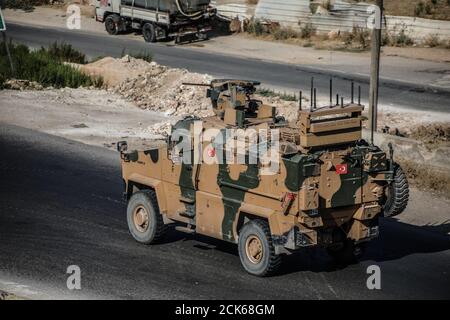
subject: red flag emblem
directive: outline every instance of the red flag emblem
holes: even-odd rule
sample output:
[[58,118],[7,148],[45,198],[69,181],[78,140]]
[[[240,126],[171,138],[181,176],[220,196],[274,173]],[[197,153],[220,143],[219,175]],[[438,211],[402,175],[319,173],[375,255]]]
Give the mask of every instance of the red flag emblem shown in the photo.
[[216,156],[216,150],[213,148],[212,148],[208,150],[207,153],[210,158],[212,158]]
[[335,166],[336,170],[336,173],[341,175],[343,174],[347,174],[348,172],[348,165],[346,164],[339,164]]

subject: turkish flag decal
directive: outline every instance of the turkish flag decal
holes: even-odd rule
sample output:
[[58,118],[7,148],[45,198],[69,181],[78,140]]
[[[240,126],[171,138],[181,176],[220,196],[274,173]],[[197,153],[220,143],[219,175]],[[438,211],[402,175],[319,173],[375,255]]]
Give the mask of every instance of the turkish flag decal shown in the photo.
[[213,148],[209,148],[211,149],[208,149],[207,153],[210,158],[214,158],[216,155],[216,150]]
[[339,164],[335,166],[336,170],[336,173],[341,175],[343,174],[347,174],[348,172],[348,165],[346,164]]

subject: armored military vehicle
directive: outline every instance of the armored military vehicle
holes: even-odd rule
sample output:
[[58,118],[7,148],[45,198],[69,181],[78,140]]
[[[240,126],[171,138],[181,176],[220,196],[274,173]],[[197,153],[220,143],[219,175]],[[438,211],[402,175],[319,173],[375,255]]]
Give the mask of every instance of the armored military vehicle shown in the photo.
[[[166,143],[150,150],[128,151],[126,142],[117,143],[121,156],[125,191],[124,195],[128,202],[127,216],[130,233],[140,243],[151,244],[161,240],[169,224],[175,224],[189,231],[237,244],[241,262],[246,271],[256,276],[265,276],[275,273],[280,264],[281,256],[306,247],[319,246],[326,248],[330,255],[341,263],[348,263],[360,253],[367,242],[377,237],[379,233],[378,221],[382,217],[398,215],[405,209],[408,199],[408,184],[402,169],[394,162],[392,146],[388,153],[362,139],[362,112],[364,108],[359,102],[346,103],[342,100],[335,104],[315,108],[316,101],[305,109],[300,104],[297,121],[291,124],[277,114],[275,108],[253,98],[258,82],[235,80],[215,80],[208,86],[207,93],[216,116],[202,119],[189,117],[176,123]],[[252,157],[261,146],[272,146],[264,157]],[[236,144],[242,148],[231,148]]]
[[211,20],[216,14],[216,9],[210,6],[210,0],[96,0],[96,20],[100,22],[104,22],[106,31],[112,35],[116,35],[120,32],[133,29],[141,31],[146,42],[154,42],[165,39],[174,38],[176,42],[180,42],[185,36],[194,35],[199,39],[207,39],[207,32],[211,30]]

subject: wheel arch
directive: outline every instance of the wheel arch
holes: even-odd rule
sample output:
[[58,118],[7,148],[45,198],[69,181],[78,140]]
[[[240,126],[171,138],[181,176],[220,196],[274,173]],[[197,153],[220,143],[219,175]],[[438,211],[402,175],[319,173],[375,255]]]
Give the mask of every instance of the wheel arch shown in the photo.
[[249,221],[258,219],[266,221],[269,225],[270,229],[272,233],[273,227],[273,222],[271,226],[270,217],[274,215],[274,211],[270,209],[248,204],[243,204],[239,210],[238,217],[235,228],[235,234],[238,236],[243,226]]
[[162,181],[153,178],[147,177],[141,175],[133,174],[129,178],[126,182],[126,196],[128,201],[134,193],[143,190],[153,190],[156,194],[159,207],[161,213],[167,212],[166,197],[165,190],[164,190]]

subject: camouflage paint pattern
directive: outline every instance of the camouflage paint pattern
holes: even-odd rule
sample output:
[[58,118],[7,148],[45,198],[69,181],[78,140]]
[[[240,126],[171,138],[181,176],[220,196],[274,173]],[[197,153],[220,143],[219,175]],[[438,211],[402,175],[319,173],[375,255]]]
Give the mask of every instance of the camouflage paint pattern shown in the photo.
[[[278,172],[274,175],[261,175],[260,165],[232,164],[211,164],[203,163],[195,165],[174,163],[171,158],[172,145],[166,145],[147,151],[122,152],[122,168],[128,199],[135,191],[145,188],[155,189],[161,213],[171,220],[193,225],[198,233],[235,243],[239,240],[239,230],[248,219],[258,218],[267,220],[277,245],[292,249],[310,245],[329,245],[334,241],[330,236],[336,228],[344,230],[348,238],[358,241],[371,239],[374,235],[372,231],[378,224],[378,216],[381,211],[381,204],[386,187],[392,176],[392,162],[379,148],[360,141],[362,106],[350,105],[343,107],[329,107],[312,111],[301,111],[298,123],[277,125],[282,128],[281,143],[294,144],[296,152],[282,155]],[[214,127],[223,130],[231,125],[222,120],[219,111],[218,117],[202,119],[204,128]],[[192,128],[193,118],[179,121],[175,127]],[[232,102],[224,109],[239,110],[243,102]],[[217,105],[225,96],[213,92],[209,94]],[[245,128],[256,128],[261,122],[249,120]],[[269,127],[275,127],[275,118],[264,116]],[[339,117],[314,121],[314,117],[335,115]],[[293,245],[288,238],[292,231],[298,240]],[[192,215],[185,215],[188,210],[194,211]]]

